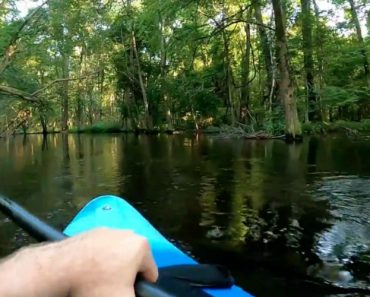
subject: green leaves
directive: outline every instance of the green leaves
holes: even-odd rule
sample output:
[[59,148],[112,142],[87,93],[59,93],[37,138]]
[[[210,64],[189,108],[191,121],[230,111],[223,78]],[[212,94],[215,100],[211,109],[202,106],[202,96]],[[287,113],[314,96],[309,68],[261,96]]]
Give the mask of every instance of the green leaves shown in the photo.
[[323,104],[325,104],[329,106],[344,106],[348,104],[354,104],[358,103],[359,99],[359,98],[354,91],[355,90],[350,89],[346,89],[341,87],[333,86],[326,86],[325,88],[321,90],[320,95]]

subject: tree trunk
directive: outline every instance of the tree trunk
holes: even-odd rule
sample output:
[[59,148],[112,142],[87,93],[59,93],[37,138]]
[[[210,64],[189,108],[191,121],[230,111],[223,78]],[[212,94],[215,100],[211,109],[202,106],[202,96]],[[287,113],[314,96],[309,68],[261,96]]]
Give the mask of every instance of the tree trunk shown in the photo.
[[40,114],[39,119],[40,117],[40,122],[42,129],[42,133],[45,137],[48,133],[47,124],[47,119],[46,112],[42,111],[44,110],[39,110]]
[[[70,81],[66,80],[61,83],[60,93],[61,97],[62,116],[61,125],[61,132],[68,132],[69,110],[69,93],[68,95],[69,82]],[[62,68],[62,77],[65,78],[69,78],[69,56],[65,54],[62,54],[63,63]]]
[[284,14],[280,0],[272,0],[275,18],[276,36],[277,62],[279,71],[279,89],[278,96],[281,103],[284,107],[285,111],[286,130],[285,132],[288,140],[295,140],[301,138],[301,125],[299,120],[293,88],[291,76],[289,68],[289,63],[286,33]]
[[314,64],[313,55],[312,32],[312,28],[311,5],[311,0],[301,0],[302,18],[302,42],[304,57],[304,66],[306,77],[306,90],[308,106],[308,117],[309,121],[315,121],[319,120],[318,108],[317,103],[317,98],[315,90],[314,77]]
[[[261,26],[258,26],[258,30],[260,39],[262,52],[264,60],[264,64],[267,76],[267,78],[265,90],[264,101],[273,96],[274,91],[273,72],[272,56],[270,48],[271,48],[270,43],[265,27]],[[258,24],[264,25],[261,10],[261,5],[260,0],[255,0],[253,3],[255,18]]]
[[367,53],[366,46],[363,39],[362,34],[361,28],[356,9],[355,5],[354,0],[348,0],[350,4],[352,20],[355,26],[361,54],[363,58],[363,64],[365,76],[369,89],[370,87],[370,75],[368,58]]
[[318,71],[317,75],[320,89],[323,87],[323,83],[324,63],[324,54],[323,45],[325,41],[324,38],[323,26],[321,25],[320,18],[320,13],[319,8],[315,0],[313,0],[315,15],[317,25],[316,32],[315,44],[317,60],[318,61],[317,65]]
[[244,124],[248,122],[249,117],[248,115],[249,111],[250,91],[249,81],[250,71],[250,65],[251,43],[251,39],[250,24],[246,22],[244,29],[245,29],[246,37],[245,52],[243,62],[242,82],[241,97],[240,108],[239,121]]
[[103,103],[104,93],[104,89],[105,73],[104,68],[100,67],[101,69],[98,76],[99,94],[99,118],[100,122],[102,120],[104,115],[103,110]]
[[83,108],[82,103],[83,101],[81,97],[82,97],[82,88],[79,88],[79,93],[77,94],[76,103],[76,125],[78,133],[80,130],[81,132],[82,122],[82,118]]
[[89,125],[92,126],[94,122],[94,107],[93,90],[93,86],[94,85],[90,84],[90,87],[87,92],[88,92],[87,96],[89,97],[89,110],[88,115]]

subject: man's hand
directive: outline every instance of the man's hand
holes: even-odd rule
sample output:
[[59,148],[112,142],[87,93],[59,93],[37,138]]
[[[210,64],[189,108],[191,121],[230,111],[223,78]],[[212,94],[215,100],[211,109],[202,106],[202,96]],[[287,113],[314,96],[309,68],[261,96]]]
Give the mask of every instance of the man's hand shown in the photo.
[[135,297],[133,286],[137,275],[139,272],[145,280],[155,282],[158,276],[158,271],[146,239],[129,231],[105,229],[97,229],[56,243],[26,248],[7,259],[0,266],[0,297],[19,297],[23,296],[36,297],[102,297],[106,296],[113,297]]

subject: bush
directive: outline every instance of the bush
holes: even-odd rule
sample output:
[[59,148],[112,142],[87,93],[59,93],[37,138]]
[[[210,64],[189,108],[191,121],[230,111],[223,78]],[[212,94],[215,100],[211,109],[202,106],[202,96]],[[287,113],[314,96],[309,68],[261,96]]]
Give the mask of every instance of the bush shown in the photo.
[[325,123],[320,122],[318,123],[303,123],[302,126],[302,130],[303,134],[313,135],[316,134],[325,133]]
[[220,127],[212,126],[208,126],[210,127],[206,127],[204,130],[204,133],[209,134],[219,134],[221,132],[221,128]]

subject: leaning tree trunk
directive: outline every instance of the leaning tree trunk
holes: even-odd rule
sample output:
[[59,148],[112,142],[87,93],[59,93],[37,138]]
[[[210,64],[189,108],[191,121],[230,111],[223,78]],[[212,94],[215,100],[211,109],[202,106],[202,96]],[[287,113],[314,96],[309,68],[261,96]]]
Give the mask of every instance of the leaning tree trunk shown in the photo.
[[135,34],[132,30],[132,47],[134,55],[136,62],[136,64],[138,75],[140,87],[142,94],[143,101],[144,105],[145,117],[145,123],[146,127],[144,128],[151,130],[153,127],[153,125],[149,109],[149,102],[147,96],[146,88],[144,84],[144,81],[142,73],[141,68],[138,51],[137,50],[136,39]]
[[352,20],[356,28],[356,31],[359,44],[362,57],[363,57],[363,64],[365,75],[366,80],[369,87],[370,87],[370,74],[368,58],[367,53],[366,46],[363,39],[361,28],[356,9],[355,5],[354,0],[348,0],[350,4]]
[[279,71],[279,89],[278,96],[280,101],[283,105],[285,110],[285,115],[286,127],[285,132],[288,140],[295,140],[300,139],[302,134],[301,129],[301,125],[299,120],[292,82],[291,76],[289,68],[289,63],[285,23],[283,9],[280,0],[272,0],[275,18],[276,36],[277,62]]
[[315,90],[314,77],[314,66],[313,53],[312,30],[311,3],[311,0],[301,0],[302,18],[302,42],[304,57],[304,66],[306,77],[306,90],[308,106],[308,117],[309,121],[315,121],[319,120],[319,116],[317,102],[317,98]]

